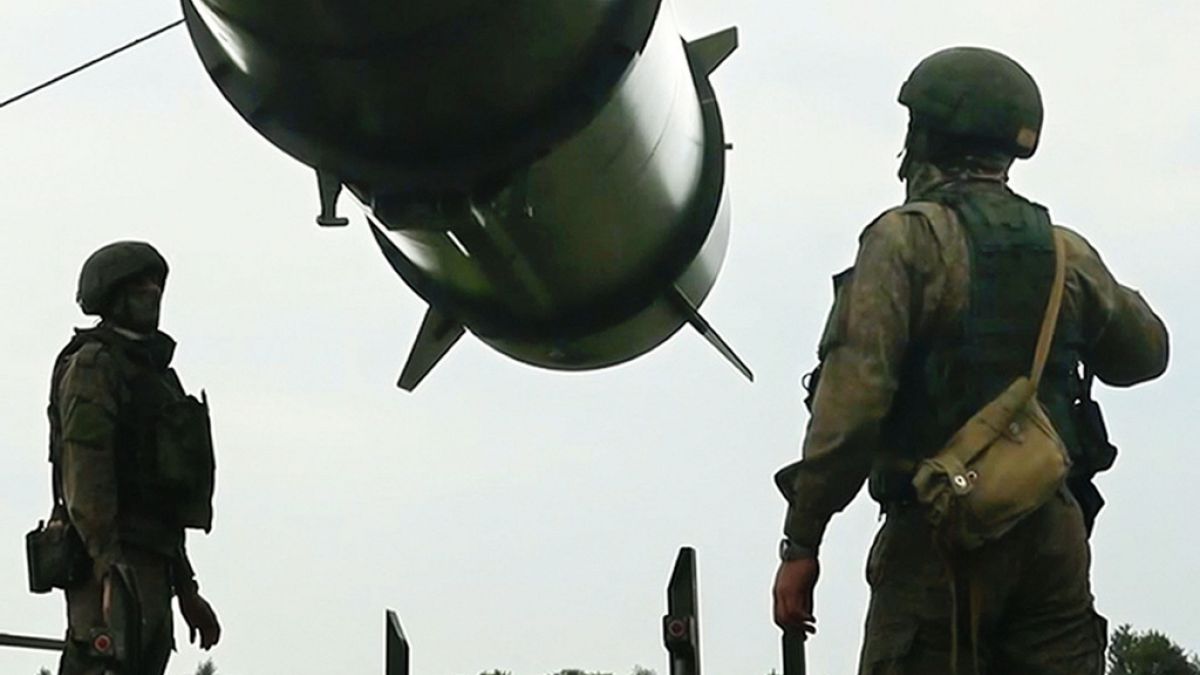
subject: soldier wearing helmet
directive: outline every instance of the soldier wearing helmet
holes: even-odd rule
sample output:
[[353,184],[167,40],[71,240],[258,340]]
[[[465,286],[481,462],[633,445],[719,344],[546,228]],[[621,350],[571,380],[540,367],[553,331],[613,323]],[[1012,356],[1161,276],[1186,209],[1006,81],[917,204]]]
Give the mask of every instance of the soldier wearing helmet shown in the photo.
[[165,260],[151,245],[140,242],[116,242],[91,254],[81,271],[76,299],[84,313],[102,319],[94,328],[79,330],[57,358],[53,371],[49,410],[56,510],[64,525],[77,532],[83,551],[80,563],[63,584],[67,600],[68,638],[59,669],[61,675],[162,675],[173,647],[171,598],[176,596],[193,640],[207,650],[219,640],[220,628],[213,609],[201,595],[185,547],[185,529],[211,529],[214,465],[206,401],[187,396],[170,364],[176,343],[158,329],[161,299],[169,268]]
[[[937,52],[920,63],[902,87],[899,100],[911,113],[900,176],[906,187],[907,201],[876,218],[862,233],[854,267],[835,277],[835,301],[817,351],[821,363],[812,380],[811,417],[800,460],[780,470],[775,479],[789,504],[774,591],[775,622],[786,629],[813,631],[813,593],[819,571],[818,549],[831,516],[845,508],[865,483],[886,516],[866,563],[871,595],[859,672],[863,675],[968,672],[1061,674],[1102,673],[1106,633],[1105,621],[1094,611],[1089,581],[1088,532],[1099,503],[1089,477],[1112,462],[1111,446],[1098,447],[1082,371],[1112,386],[1129,386],[1158,377],[1168,365],[1167,329],[1139,293],[1119,284],[1080,234],[1052,224],[1047,210],[1013,192],[1006,183],[1014,159],[1031,157],[1038,147],[1043,115],[1041,96],[1030,74],[1008,57],[987,49],[955,48]],[[1028,371],[1055,275],[1057,250],[1065,252],[1065,296],[1038,397],[1072,458],[1070,478],[1058,493],[1002,535],[970,551],[941,544],[912,483],[915,465],[940,450],[959,427],[1017,377]]]

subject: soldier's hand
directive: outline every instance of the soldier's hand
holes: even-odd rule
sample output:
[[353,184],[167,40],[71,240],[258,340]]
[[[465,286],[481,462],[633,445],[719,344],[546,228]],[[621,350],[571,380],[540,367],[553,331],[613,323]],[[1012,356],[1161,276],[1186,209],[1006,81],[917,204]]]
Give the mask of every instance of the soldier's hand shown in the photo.
[[819,563],[814,557],[781,562],[777,572],[774,584],[774,622],[784,629],[800,629],[809,634],[815,633],[815,618],[813,614],[814,589],[819,576]]
[[178,599],[180,611],[189,628],[189,642],[195,645],[198,635],[200,648],[206,650],[217,644],[220,638],[221,628],[216,615],[210,604],[197,592],[181,594]]

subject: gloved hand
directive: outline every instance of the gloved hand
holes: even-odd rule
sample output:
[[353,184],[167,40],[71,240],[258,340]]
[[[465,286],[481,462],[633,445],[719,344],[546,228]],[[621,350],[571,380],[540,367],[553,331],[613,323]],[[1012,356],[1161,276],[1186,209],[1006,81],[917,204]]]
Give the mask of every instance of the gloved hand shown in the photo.
[[220,638],[221,628],[214,610],[208,602],[196,590],[179,595],[178,599],[180,611],[189,628],[189,641],[195,645],[198,635],[200,649],[207,650],[217,644]]

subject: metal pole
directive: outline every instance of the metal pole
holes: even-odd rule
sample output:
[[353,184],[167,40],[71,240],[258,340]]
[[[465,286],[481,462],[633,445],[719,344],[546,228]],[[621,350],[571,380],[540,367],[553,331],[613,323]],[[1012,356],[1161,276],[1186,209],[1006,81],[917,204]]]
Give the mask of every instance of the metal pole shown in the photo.
[[785,630],[783,634],[782,641],[783,669],[784,675],[806,675],[805,634],[800,631]]
[[65,647],[65,641],[53,639],[15,635],[0,633],[0,647],[10,647],[26,649],[50,651],[56,651],[61,652]]

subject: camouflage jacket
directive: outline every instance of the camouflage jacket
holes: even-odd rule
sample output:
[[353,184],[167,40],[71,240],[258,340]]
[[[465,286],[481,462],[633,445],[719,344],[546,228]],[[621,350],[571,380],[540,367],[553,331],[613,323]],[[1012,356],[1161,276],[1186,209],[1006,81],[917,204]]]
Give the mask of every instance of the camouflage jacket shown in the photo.
[[[132,546],[161,554],[171,561],[176,590],[195,589],[194,574],[186,553],[183,528],[157,519],[156,514],[132,506],[121,496],[118,454],[119,426],[129,418],[130,384],[133,368],[151,368],[165,372],[174,352],[174,340],[160,333],[143,341],[125,337],[103,325],[94,331],[108,331],[108,340],[88,339],[76,348],[68,347],[56,363],[52,383],[50,413],[52,460],[57,459],[62,491],[69,519],[84,543],[97,578],[105,576],[112,565],[123,561],[123,547]],[[115,355],[113,343],[138,356],[136,360]],[[79,331],[76,340],[82,340],[90,331]]]
[[[910,201],[907,206],[887,211],[869,225],[861,235],[854,269],[840,279],[834,305],[821,340],[822,371],[813,402],[813,411],[803,444],[801,460],[782,469],[775,479],[789,503],[784,530],[789,539],[803,546],[817,548],[830,518],[849,504],[867,479],[883,441],[880,430],[897,394],[901,365],[911,344],[927,336],[946,335],[966,308],[970,284],[967,236],[951,210],[931,202]],[[1083,360],[1100,380],[1113,386],[1128,386],[1157,377],[1167,368],[1168,337],[1165,325],[1137,292],[1118,283],[1086,240],[1075,232],[1059,227],[1065,236],[1067,273],[1063,311],[1082,327],[1084,343]],[[1003,174],[970,178],[1003,181]]]

